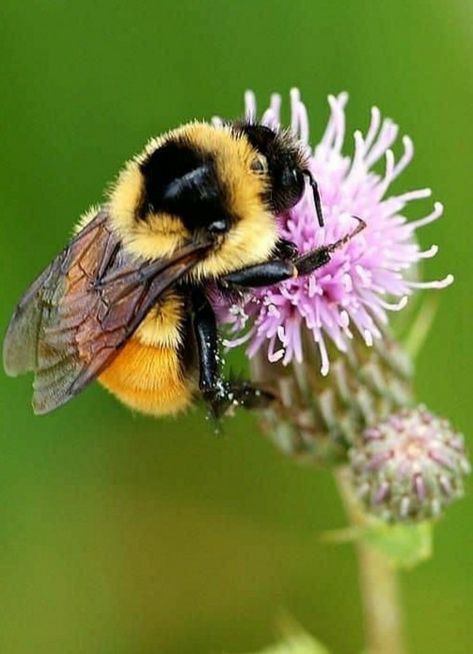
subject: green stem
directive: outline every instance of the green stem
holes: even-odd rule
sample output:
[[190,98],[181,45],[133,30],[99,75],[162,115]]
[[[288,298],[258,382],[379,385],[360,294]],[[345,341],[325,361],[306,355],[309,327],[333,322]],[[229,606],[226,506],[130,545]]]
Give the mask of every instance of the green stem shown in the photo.
[[[394,567],[383,553],[371,547],[362,539],[358,539],[356,543],[359,567],[360,583],[366,635],[367,654],[406,654],[403,633],[403,625],[399,586],[396,571]],[[341,497],[348,517],[353,527],[362,527],[366,525],[366,518],[353,495],[347,468],[340,467],[334,472]]]

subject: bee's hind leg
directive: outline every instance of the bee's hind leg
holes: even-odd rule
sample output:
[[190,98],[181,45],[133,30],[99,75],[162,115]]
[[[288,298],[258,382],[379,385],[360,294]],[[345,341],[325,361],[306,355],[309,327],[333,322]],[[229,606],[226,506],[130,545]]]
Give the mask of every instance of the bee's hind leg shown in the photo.
[[215,314],[204,293],[199,290],[194,290],[192,299],[194,331],[198,347],[200,372],[199,387],[203,398],[209,407],[212,414],[216,419],[222,417],[234,407],[240,406],[250,409],[256,409],[263,408],[274,400],[274,395],[267,391],[245,381],[228,381],[221,377],[219,367],[219,350],[218,335]]

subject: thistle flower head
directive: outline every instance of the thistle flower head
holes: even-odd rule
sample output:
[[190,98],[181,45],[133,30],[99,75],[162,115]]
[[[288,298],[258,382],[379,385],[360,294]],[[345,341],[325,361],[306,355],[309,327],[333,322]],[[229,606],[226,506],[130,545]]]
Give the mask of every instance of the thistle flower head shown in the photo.
[[[421,219],[409,222],[403,212],[408,203],[430,196],[430,189],[417,189],[398,195],[389,195],[389,187],[411,161],[413,154],[412,141],[407,137],[403,138],[404,152],[396,162],[391,148],[397,138],[398,128],[390,119],[381,120],[380,110],[373,108],[367,133],[356,131],[354,135],[354,153],[352,157],[344,155],[346,93],[329,97],[330,117],[323,137],[313,151],[309,147],[309,127],[306,109],[297,91],[291,92],[291,128],[308,151],[311,171],[319,185],[326,225],[319,228],[310,189],[293,209],[278,217],[280,235],[295,244],[301,253],[316,247],[332,243],[353,230],[356,223],[352,216],[360,216],[367,224],[366,229],[333,254],[331,261],[310,275],[251,292],[241,303],[229,305],[224,298],[214,298],[219,321],[232,324],[232,338],[225,343],[231,347],[247,341],[250,358],[263,348],[271,362],[280,361],[285,364],[303,359],[302,334],[308,330],[319,349],[322,375],[329,372],[328,344],[332,342],[341,353],[346,351],[350,340],[356,332],[368,346],[382,337],[382,326],[388,322],[388,312],[401,309],[416,288],[440,288],[452,282],[450,274],[443,281],[425,282],[413,281],[412,269],[422,260],[436,255],[437,246],[422,251],[415,240],[416,230],[440,217],[444,208],[437,202],[432,212]],[[280,124],[280,95],[273,95],[270,106],[261,117],[263,123],[276,129]],[[249,119],[255,119],[256,107],[253,93],[246,93],[246,114]],[[373,168],[384,156],[385,162],[384,174],[374,173]],[[239,333],[246,327],[244,337]]]
[[437,417],[421,406],[414,409],[404,409],[376,425],[365,430],[360,440],[349,450],[354,484],[359,497],[364,503],[368,511],[388,521],[414,521],[437,517],[445,506],[463,494],[463,478],[470,470],[464,447],[463,436],[453,430],[448,421]]

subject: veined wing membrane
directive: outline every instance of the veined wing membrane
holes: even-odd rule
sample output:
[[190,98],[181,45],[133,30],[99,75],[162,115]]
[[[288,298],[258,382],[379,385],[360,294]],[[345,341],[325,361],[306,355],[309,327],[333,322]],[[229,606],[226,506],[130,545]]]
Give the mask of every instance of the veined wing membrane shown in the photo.
[[172,258],[148,261],[138,259],[126,252],[116,234],[109,226],[107,211],[100,211],[97,215],[52,262],[30,287],[18,305],[11,319],[4,342],[4,364],[7,374],[15,375],[31,370],[35,372],[33,402],[34,413],[46,413],[67,402],[103,371],[134,332],[161,294],[180,279],[202,258],[209,244],[189,244],[174,254]]

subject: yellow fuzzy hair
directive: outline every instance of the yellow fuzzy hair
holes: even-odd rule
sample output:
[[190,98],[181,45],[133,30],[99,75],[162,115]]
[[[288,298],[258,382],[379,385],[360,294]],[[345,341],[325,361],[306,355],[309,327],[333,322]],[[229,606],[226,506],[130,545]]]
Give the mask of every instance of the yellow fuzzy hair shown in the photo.
[[99,382],[125,404],[131,408],[150,415],[174,414],[187,408],[192,402],[194,393],[197,389],[196,380],[191,376],[185,377],[182,373],[177,353],[174,347],[156,347],[145,345],[136,338],[132,338],[123,348],[111,364],[99,377]]
[[73,228],[73,236],[74,236],[87,226],[87,225],[97,214],[100,210],[100,205],[92,205],[87,211],[82,214],[78,221]]

